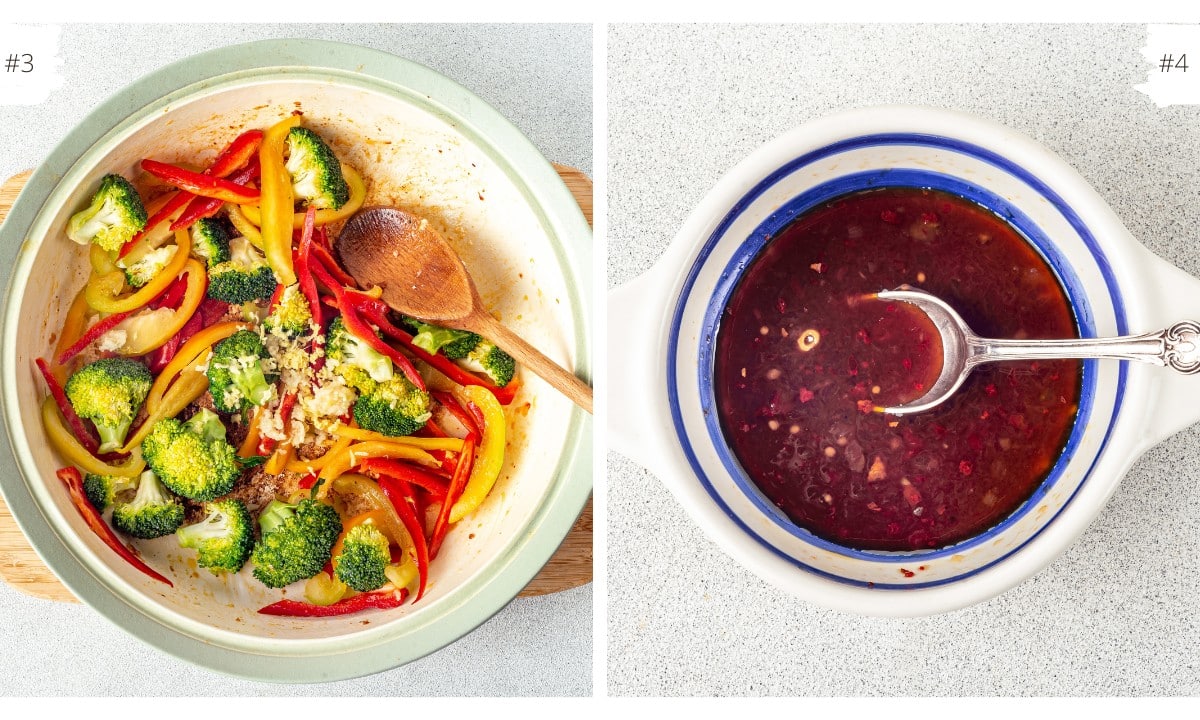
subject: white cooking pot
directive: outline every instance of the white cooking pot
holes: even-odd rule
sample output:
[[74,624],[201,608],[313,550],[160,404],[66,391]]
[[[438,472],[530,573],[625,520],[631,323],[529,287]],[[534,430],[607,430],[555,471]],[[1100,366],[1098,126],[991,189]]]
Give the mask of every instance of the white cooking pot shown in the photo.
[[1179,402],[1179,397],[1200,396],[1200,379],[1149,366],[1107,361],[1085,361],[1077,421],[1059,461],[1031,498],[997,526],[973,538],[945,548],[907,553],[861,551],[833,544],[794,524],[760,493],[737,462],[721,432],[713,398],[713,351],[718,319],[732,289],[767,237],[804,211],[838,194],[887,185],[930,187],[966,196],[1005,217],[1044,255],[1068,294],[1083,338],[1158,330],[1183,318],[1200,319],[1200,281],[1162,260],[1136,242],[1086,180],[1050,151],[1015,131],[971,115],[919,107],[874,107],[841,113],[806,124],[763,146],[727,173],[693,211],[662,258],[645,274],[609,294],[609,338],[624,337],[618,358],[610,352],[610,406],[640,408],[636,413],[610,413],[609,432],[612,447],[654,472],[723,551],[769,582],[819,605],[868,615],[917,616],[953,610],[991,598],[1033,575],[1065,550],[1099,512],[1133,462],[1149,448],[1200,418],[1200,403]]

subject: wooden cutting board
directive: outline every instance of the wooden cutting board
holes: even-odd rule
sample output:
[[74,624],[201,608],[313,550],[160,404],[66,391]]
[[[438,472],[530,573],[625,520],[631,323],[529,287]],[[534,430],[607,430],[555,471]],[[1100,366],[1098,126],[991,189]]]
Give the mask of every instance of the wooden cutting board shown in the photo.
[[[79,602],[43,563],[17,525],[4,502],[0,498],[0,579],[21,592],[44,599],[67,602]],[[534,596],[554,593],[589,583],[592,579],[592,503],[590,498],[585,509],[556,553],[538,575],[521,591],[520,596]],[[592,184],[590,178],[577,169],[555,164],[555,168],[575,197],[590,225],[592,221]],[[0,223],[7,214],[32,171],[26,171],[7,180],[0,188]]]

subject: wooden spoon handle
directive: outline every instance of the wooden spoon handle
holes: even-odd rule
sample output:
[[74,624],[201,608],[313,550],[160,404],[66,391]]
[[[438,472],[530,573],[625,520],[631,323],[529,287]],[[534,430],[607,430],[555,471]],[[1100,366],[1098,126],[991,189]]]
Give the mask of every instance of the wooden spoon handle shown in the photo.
[[473,331],[486,337],[548,383],[589,414],[593,414],[593,391],[590,386],[544,355],[485,311],[472,315]]

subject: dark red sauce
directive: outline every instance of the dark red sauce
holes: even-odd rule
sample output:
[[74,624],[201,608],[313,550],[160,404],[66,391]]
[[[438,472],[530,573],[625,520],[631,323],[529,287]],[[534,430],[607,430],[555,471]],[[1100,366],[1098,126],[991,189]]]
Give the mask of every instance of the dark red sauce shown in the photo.
[[941,296],[982,336],[1020,338],[1077,337],[1077,328],[1065,293],[1045,261],[1010,225],[988,210],[953,194],[913,188],[887,188],[846,195],[805,213],[771,240],[749,266],[725,309],[717,336],[715,390],[722,429],[739,462],[763,493],[798,525],[841,545],[858,549],[911,550],[941,547],[972,537],[1002,521],[1030,497],[1063,450],[1076,416],[1081,381],[1079,361],[1012,362],[978,368],[952,398],[934,411],[900,418],[875,412],[876,406],[897,404],[920,395],[941,369],[941,349],[929,321],[907,305],[863,298],[906,283]]

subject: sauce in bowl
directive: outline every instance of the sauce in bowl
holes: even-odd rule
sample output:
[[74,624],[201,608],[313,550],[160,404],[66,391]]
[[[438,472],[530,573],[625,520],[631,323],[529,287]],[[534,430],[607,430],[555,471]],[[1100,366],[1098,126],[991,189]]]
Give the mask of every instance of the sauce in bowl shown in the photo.
[[906,304],[870,299],[872,293],[909,283],[945,299],[981,336],[1019,338],[1078,337],[1070,302],[1049,265],[1014,228],[986,208],[946,192],[914,188],[884,188],[844,195],[804,213],[773,238],[747,268],[724,310],[717,335],[714,387],[722,431],[743,469],[765,496],[799,526],[838,545],[863,550],[908,551],[941,547],[975,536],[1003,520],[1029,499],[1063,450],[1075,420],[1081,383],[1081,363],[1073,360],[997,363],[978,368],[947,403],[929,412],[901,418],[876,413],[876,406],[897,404],[919,396],[941,369],[941,351],[935,331],[923,314]]

